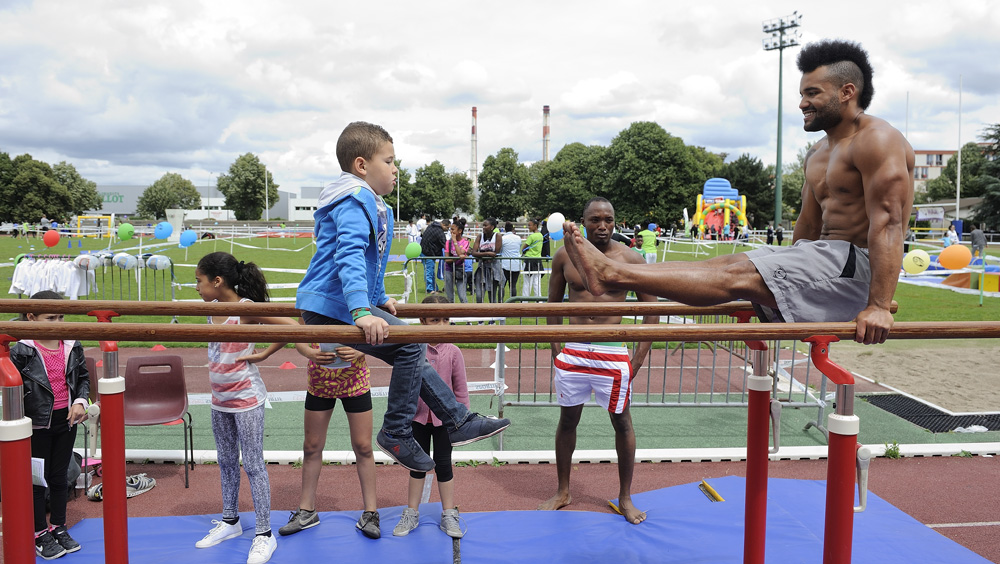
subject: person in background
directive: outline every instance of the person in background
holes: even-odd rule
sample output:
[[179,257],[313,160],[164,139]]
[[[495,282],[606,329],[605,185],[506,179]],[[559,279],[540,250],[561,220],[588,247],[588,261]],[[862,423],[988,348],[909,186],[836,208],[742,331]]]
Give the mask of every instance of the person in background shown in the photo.
[[505,259],[501,261],[503,271],[505,287],[511,297],[518,295],[517,287],[517,283],[521,270],[521,239],[515,232],[513,223],[508,221],[504,227],[504,233],[502,237],[503,245],[502,251],[499,255]]
[[[68,493],[67,473],[77,433],[77,424],[87,419],[86,409],[90,391],[90,378],[82,345],[79,341],[54,339],[23,339],[10,347],[10,360],[21,374],[24,415],[32,421],[31,457],[44,460],[44,477],[48,485],[50,517],[46,523],[46,486],[33,485],[34,538],[36,554],[47,561],[81,549],[81,545],[69,535],[66,525],[66,512]],[[28,313],[21,316],[21,320],[38,323],[59,323],[65,319],[62,313]],[[62,296],[52,291],[44,290],[31,295],[32,300],[63,300]]]
[[541,297],[541,273],[542,269],[541,250],[543,237],[539,230],[539,221],[536,219],[529,219],[528,224],[529,234],[525,240],[522,253],[525,258],[525,272],[524,277],[525,295],[532,297]]
[[[440,420],[432,414],[426,404],[420,402],[415,416],[411,424],[414,437],[426,452],[431,452],[433,447],[434,470],[441,499],[442,511],[439,528],[449,536],[455,538],[462,538],[464,534],[459,521],[459,512],[454,499],[454,474],[452,466],[452,447],[447,431]],[[465,362],[460,349],[451,343],[428,343],[427,348],[427,358],[444,381],[454,392],[456,399],[467,407],[471,408],[468,391]],[[426,472],[409,471],[407,506],[403,511],[399,522],[393,530],[393,536],[406,536],[419,525],[419,506]],[[448,317],[419,318],[421,325],[434,325],[447,326],[451,323]],[[448,303],[452,302],[437,294],[426,296],[422,303]]]
[[423,230],[420,243],[422,255],[426,258],[422,259],[424,270],[425,288],[427,293],[437,292],[437,259],[427,257],[438,257],[443,256],[443,251],[446,241],[445,233],[442,224],[436,220],[432,220],[432,222]]
[[982,229],[983,225],[980,224],[970,233],[971,245],[973,256],[977,256],[981,258],[985,257],[985,252],[987,244],[985,235]]
[[445,294],[449,303],[454,303],[455,295],[457,290],[460,303],[467,303],[467,293],[466,280],[468,274],[471,278],[471,268],[467,274],[465,267],[469,253],[470,241],[464,235],[467,220],[460,218],[451,223],[451,237],[446,243],[444,251],[445,256],[454,258],[446,259],[444,268]]
[[503,273],[500,262],[495,260],[502,250],[502,238],[497,228],[497,220],[493,218],[488,218],[482,222],[482,233],[475,239],[471,255],[480,260],[474,274],[475,279],[474,283],[475,293],[477,303],[483,303],[484,297],[492,303],[498,302],[502,293]]

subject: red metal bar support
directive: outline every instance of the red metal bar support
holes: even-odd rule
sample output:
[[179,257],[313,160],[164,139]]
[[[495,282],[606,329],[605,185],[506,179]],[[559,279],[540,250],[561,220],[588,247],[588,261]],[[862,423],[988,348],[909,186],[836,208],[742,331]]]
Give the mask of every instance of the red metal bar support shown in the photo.
[[23,383],[20,373],[11,361],[9,345],[17,340],[7,335],[0,335],[0,377],[2,381],[3,409],[0,424],[0,494],[3,500],[2,507],[3,533],[2,537],[3,561],[9,564],[33,564],[35,560],[33,505],[33,492],[31,472],[31,446],[32,424],[30,418],[23,416]]
[[829,444],[823,560],[824,564],[850,564],[852,559],[854,512],[854,494],[856,481],[858,438],[860,423],[853,410],[854,394],[854,379],[852,374],[829,359],[830,343],[840,340],[833,336],[813,336],[804,341],[811,343],[811,359],[814,365],[837,386],[836,409],[828,418]]

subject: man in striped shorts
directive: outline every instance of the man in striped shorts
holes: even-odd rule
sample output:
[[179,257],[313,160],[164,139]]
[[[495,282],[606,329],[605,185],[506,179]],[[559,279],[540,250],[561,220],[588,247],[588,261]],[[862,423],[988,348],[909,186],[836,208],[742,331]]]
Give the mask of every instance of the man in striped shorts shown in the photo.
[[[554,384],[561,410],[556,435],[556,463],[558,479],[558,492],[538,507],[543,510],[556,510],[571,504],[569,486],[572,457],[576,443],[576,430],[585,404],[593,393],[598,404],[608,410],[615,433],[620,487],[617,507],[629,523],[638,524],[645,520],[646,514],[632,504],[631,487],[636,445],[629,408],[632,379],[641,366],[650,348],[651,342],[639,343],[631,357],[624,342],[553,343],[552,344],[555,372]],[[610,260],[630,264],[645,264],[644,258],[632,249],[612,239],[615,224],[614,207],[605,198],[593,198],[585,206],[582,220],[588,240]],[[564,249],[560,248],[553,258],[548,302],[562,302],[567,289],[569,300],[575,302],[624,302],[627,292],[608,292],[598,297],[587,291],[579,274]],[[570,324],[616,324],[621,322],[621,316],[570,316]],[[562,325],[563,317],[548,317],[549,325]],[[638,293],[640,301],[656,301],[655,296]],[[643,318],[643,323],[658,323],[656,315]]]

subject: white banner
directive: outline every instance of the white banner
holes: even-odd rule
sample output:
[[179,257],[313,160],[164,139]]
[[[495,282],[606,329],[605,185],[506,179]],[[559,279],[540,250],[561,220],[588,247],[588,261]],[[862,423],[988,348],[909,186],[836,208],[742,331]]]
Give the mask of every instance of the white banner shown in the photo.
[[917,208],[916,221],[921,221],[944,220],[944,207],[921,207]]

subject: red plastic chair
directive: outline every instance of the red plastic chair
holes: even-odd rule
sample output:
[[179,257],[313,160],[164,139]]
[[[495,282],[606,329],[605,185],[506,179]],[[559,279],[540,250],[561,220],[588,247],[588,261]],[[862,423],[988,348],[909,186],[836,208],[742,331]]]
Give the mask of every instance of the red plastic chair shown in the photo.
[[188,409],[188,401],[182,359],[176,355],[155,355],[129,358],[127,362],[125,373],[124,417],[126,426],[145,426],[175,423],[179,421],[182,425],[184,445],[185,487],[189,487],[188,471],[194,469],[193,440],[193,421]]

